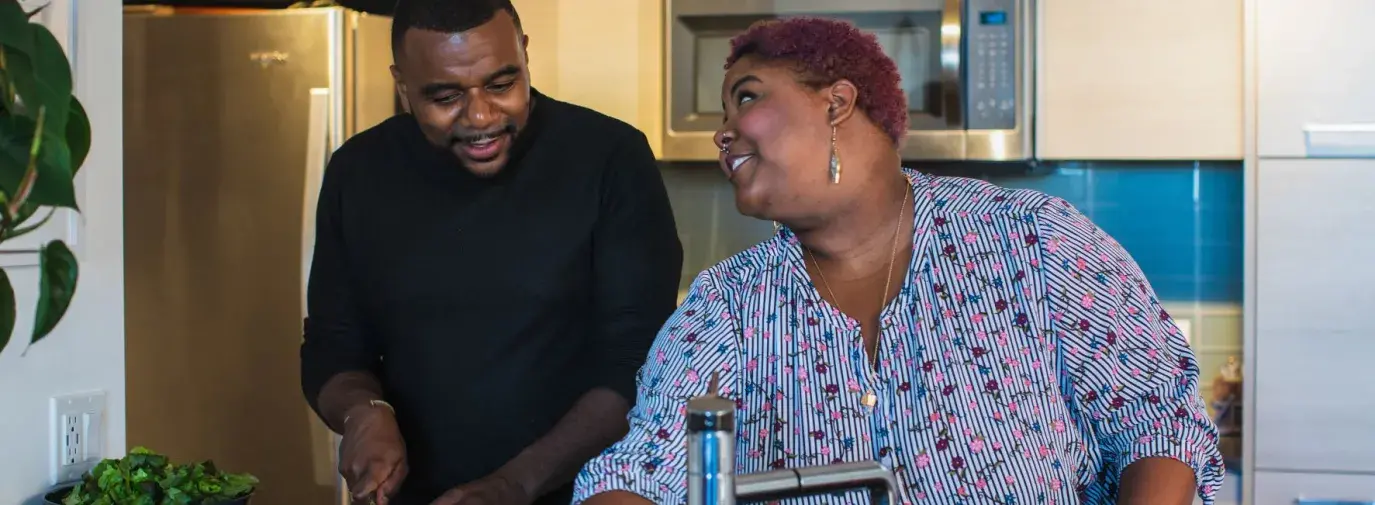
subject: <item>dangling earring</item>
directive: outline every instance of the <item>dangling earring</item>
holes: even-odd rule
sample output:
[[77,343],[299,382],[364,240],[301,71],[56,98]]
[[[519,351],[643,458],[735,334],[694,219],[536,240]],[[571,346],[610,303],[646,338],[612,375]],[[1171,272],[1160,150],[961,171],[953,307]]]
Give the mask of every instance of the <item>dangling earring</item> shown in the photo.
[[842,166],[840,154],[836,140],[836,126],[832,124],[831,133],[831,153],[829,163],[829,176],[831,184],[839,184],[841,176]]

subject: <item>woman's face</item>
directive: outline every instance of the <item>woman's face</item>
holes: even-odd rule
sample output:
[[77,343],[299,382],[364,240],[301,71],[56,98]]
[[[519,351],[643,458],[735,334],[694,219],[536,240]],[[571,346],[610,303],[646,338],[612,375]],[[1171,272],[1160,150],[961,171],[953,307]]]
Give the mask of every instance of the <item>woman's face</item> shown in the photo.
[[826,188],[831,136],[827,93],[798,82],[796,73],[783,66],[744,57],[728,69],[722,87],[725,120],[715,137],[716,145],[725,149],[720,155],[721,166],[735,189],[737,208],[742,214],[766,220],[786,221],[800,217],[815,209],[822,195],[816,188]]

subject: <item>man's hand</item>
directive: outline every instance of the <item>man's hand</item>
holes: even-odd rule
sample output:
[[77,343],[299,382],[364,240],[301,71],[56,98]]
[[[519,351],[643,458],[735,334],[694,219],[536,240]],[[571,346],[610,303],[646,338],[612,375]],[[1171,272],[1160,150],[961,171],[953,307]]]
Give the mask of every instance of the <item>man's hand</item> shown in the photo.
[[385,505],[405,478],[408,472],[404,442],[393,414],[386,408],[365,404],[353,409],[348,416],[340,447],[340,463],[339,470],[349,484],[351,494],[355,500],[367,500],[378,505]]
[[502,476],[498,474],[494,474],[458,487],[451,490],[430,504],[433,505],[529,505],[532,499],[524,488],[513,480]]

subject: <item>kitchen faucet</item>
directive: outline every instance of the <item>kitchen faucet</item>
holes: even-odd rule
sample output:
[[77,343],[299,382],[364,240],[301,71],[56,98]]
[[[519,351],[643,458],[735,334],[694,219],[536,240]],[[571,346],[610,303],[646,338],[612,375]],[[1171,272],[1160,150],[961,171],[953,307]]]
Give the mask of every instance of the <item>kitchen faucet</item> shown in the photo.
[[733,505],[737,502],[761,502],[859,489],[869,489],[872,504],[898,505],[898,485],[893,473],[878,462],[868,461],[776,470],[740,475],[735,475],[735,425],[736,403],[717,394],[717,375],[713,373],[707,394],[689,399],[687,406],[687,488],[688,505]]

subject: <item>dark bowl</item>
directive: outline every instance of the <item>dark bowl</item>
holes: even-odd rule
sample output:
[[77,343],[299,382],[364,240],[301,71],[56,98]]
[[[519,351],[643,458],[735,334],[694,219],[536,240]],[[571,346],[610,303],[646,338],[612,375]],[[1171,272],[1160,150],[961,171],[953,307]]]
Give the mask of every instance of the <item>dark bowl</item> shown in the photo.
[[[62,505],[62,501],[75,485],[67,485],[55,489],[44,495],[44,501],[45,505]],[[251,492],[249,495],[225,502],[221,502],[216,505],[248,505],[252,496]]]

